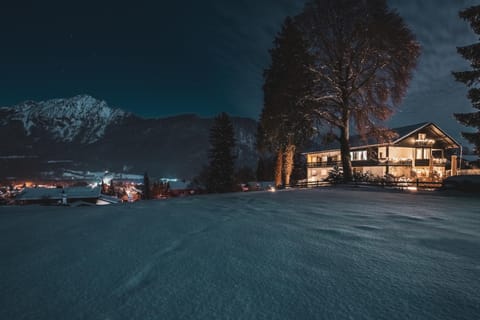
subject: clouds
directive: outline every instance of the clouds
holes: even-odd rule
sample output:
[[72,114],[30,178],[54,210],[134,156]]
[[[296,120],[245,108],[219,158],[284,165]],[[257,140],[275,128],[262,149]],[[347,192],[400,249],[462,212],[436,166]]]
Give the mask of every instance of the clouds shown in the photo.
[[389,2],[392,7],[397,9],[400,14],[415,33],[422,47],[422,54],[416,77],[416,82],[417,88],[412,88],[414,92],[418,88],[423,89],[427,89],[440,78],[450,77],[451,71],[460,68],[466,68],[466,63],[456,52],[456,47],[471,43],[476,40],[474,35],[467,23],[461,20],[458,16],[458,11],[474,3],[471,1],[436,1],[432,0],[412,1],[391,0]]
[[477,40],[468,23],[458,18],[458,12],[463,9],[475,4],[474,1],[466,0],[460,1],[438,0],[407,1],[397,0],[388,0],[390,6],[396,9],[417,36],[422,48],[422,54],[405,100],[402,104],[401,111],[394,116],[391,123],[397,125],[425,121],[432,121],[437,123],[454,137],[460,140],[460,131],[467,129],[456,123],[452,116],[453,112],[470,112],[471,108],[466,97],[466,89],[463,84],[455,82],[451,72],[468,69],[468,62],[456,53],[456,47],[471,44]]

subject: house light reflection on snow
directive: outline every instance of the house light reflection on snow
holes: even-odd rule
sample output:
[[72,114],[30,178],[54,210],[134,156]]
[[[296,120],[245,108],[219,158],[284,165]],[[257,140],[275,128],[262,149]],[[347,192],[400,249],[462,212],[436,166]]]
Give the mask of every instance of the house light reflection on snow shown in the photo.
[[276,188],[272,186],[268,186],[267,190],[270,192],[275,192],[276,190]]

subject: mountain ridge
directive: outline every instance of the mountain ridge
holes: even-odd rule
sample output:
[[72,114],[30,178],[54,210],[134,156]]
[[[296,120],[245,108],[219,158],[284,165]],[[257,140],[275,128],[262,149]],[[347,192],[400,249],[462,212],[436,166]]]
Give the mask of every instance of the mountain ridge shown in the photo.
[[97,99],[88,95],[78,95],[71,98],[60,98],[43,101],[38,101],[28,100],[13,106],[0,108],[0,114],[6,115],[10,112],[10,116],[3,117],[2,124],[5,124],[5,120],[16,120],[22,123],[27,135],[31,135],[35,127],[42,127],[51,134],[58,141],[70,142],[76,139],[80,134],[84,134],[81,138],[82,143],[92,143],[102,137],[108,125],[117,120],[131,114],[119,109],[109,107],[106,101]]
[[[157,176],[165,175],[192,178],[206,164],[209,146],[208,135],[214,118],[203,118],[194,114],[183,114],[161,118],[144,118],[117,108],[110,108],[106,102],[87,95],[78,95],[71,98],[52,99],[44,101],[26,101],[14,106],[0,108],[0,136],[12,138],[0,140],[0,177],[10,176],[31,175],[36,172],[50,172],[63,169],[45,165],[57,159],[68,159],[72,160],[70,169],[130,171],[140,173],[148,170]],[[257,158],[255,146],[255,140],[257,121],[242,117],[231,117],[237,141],[238,166],[247,166],[254,167]],[[18,156],[23,156],[27,159],[37,159],[37,163],[19,165]],[[16,155],[16,162],[8,156]]]

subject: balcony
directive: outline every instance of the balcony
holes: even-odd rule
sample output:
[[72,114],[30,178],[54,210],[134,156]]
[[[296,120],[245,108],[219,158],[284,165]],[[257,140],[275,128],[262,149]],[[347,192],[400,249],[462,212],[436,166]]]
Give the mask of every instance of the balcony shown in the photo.
[[445,165],[447,161],[447,159],[445,158],[433,158],[433,164],[436,165]]
[[322,168],[338,166],[341,167],[342,165],[341,161],[327,161],[325,162],[308,162],[307,165],[308,168]]
[[[412,160],[408,159],[396,160],[381,160],[371,159],[369,160],[351,160],[352,167],[385,166],[407,166],[412,167]],[[307,163],[307,168],[322,168],[338,166],[341,167],[343,162],[339,161],[328,161],[326,162],[311,162]]]
[[392,159],[386,160],[388,159],[375,160],[370,160],[352,161],[352,165],[353,167],[374,166],[412,166],[412,160],[410,159]]
[[[410,159],[385,159],[379,160],[371,159],[369,160],[351,160],[352,167],[357,167],[380,166],[403,166],[412,167],[413,161]],[[326,162],[311,162],[307,163],[307,168],[322,168],[338,166],[341,167],[343,162],[339,161],[328,161]],[[430,159],[415,159],[415,166],[422,167],[426,167],[430,166]],[[448,160],[444,158],[432,158],[433,165],[440,166],[444,166]]]
[[369,160],[352,160],[352,167],[358,167],[373,166],[377,166],[379,165],[379,161],[377,160],[371,159]]
[[415,159],[415,166],[430,166],[430,159]]
[[396,166],[412,166],[412,160],[410,159],[388,159],[390,160],[381,161],[380,163],[381,165]]

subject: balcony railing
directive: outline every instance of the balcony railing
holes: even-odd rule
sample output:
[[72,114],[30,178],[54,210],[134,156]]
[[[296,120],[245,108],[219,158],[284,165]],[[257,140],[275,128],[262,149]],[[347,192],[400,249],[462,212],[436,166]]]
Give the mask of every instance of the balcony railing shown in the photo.
[[326,162],[308,162],[307,165],[308,168],[321,168],[338,166],[342,166],[342,165],[341,161],[328,161]]
[[429,166],[430,164],[430,159],[415,159],[415,166]]
[[[352,160],[352,167],[380,166],[406,166],[411,167],[413,163],[412,159],[394,160],[372,160]],[[321,168],[338,166],[341,167],[342,165],[342,161],[328,161],[326,162],[311,162],[307,163],[307,168]],[[430,159],[415,159],[415,166],[430,166]],[[433,158],[432,160],[434,165],[445,165],[448,159],[442,158]]]
[[[412,166],[412,160],[376,160],[373,159],[369,160],[352,160],[352,167],[379,166],[387,166],[385,165],[394,166]],[[337,166],[342,166],[342,161],[328,161],[326,162],[311,162],[307,163],[307,167],[312,168],[321,168]]]
[[412,166],[412,161],[411,159],[407,159],[397,160],[389,159],[391,160],[381,160],[379,163],[379,165],[398,166]]
[[446,158],[433,158],[433,164],[436,165],[442,165],[446,164],[447,160]]

